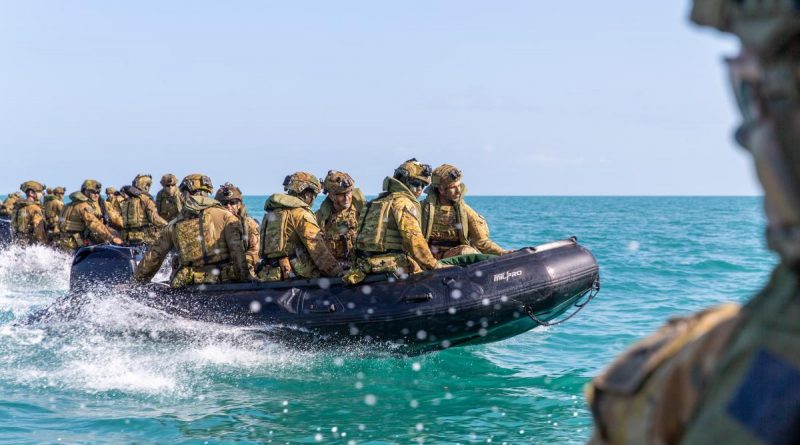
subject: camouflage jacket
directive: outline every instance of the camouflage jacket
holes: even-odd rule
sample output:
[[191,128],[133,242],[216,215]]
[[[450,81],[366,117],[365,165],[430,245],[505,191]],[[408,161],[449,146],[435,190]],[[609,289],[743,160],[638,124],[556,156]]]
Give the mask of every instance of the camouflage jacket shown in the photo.
[[59,218],[64,207],[63,198],[59,195],[49,195],[44,198],[44,207],[45,229],[51,236],[59,234]]
[[59,227],[60,231],[59,246],[65,249],[71,250],[86,245],[96,244],[104,242],[111,242],[116,235],[112,230],[105,225],[102,211],[98,202],[93,201],[78,190],[70,195],[71,202],[65,206],[59,219]]
[[0,206],[0,217],[9,218],[13,216],[14,212],[15,204],[20,201],[20,198],[13,194],[3,201],[2,206]]
[[[422,227],[423,233],[431,248],[438,247],[446,249],[460,245],[468,245],[485,254],[499,255],[505,253],[505,250],[490,239],[488,226],[484,218],[474,210],[462,199],[450,206],[439,205],[439,197],[436,189],[431,189],[422,204]],[[462,198],[466,191],[466,187],[462,184]]]
[[355,189],[353,193],[353,202],[349,208],[340,212],[335,212],[330,196],[325,199],[315,214],[318,223],[321,227],[326,244],[333,255],[342,264],[349,264],[355,260],[355,246],[359,220],[359,212],[363,208],[365,199],[359,189]]
[[214,199],[202,196],[192,196],[186,203],[179,217],[172,220],[160,233],[156,242],[148,246],[148,250],[136,270],[134,277],[138,282],[149,282],[158,270],[170,251],[175,249],[178,255],[177,266],[173,271],[171,283],[174,288],[195,284],[243,281],[250,278],[242,238],[242,229],[238,218],[226,210]]
[[245,254],[249,271],[254,277],[256,272],[256,267],[260,260],[259,252],[260,242],[260,227],[258,222],[245,214],[243,215],[238,215],[242,229]]
[[378,197],[367,204],[364,209],[357,237],[356,250],[367,256],[390,252],[401,252],[422,269],[429,270],[436,268],[437,261],[432,254],[426,240],[421,231],[420,219],[421,211],[420,204],[412,192],[402,182],[390,177],[384,179],[383,191]]
[[47,243],[47,237],[44,222],[44,212],[39,202],[35,201],[21,200],[16,203],[14,214],[12,220],[12,226],[14,231],[15,239],[22,244]]
[[182,210],[182,198],[176,186],[163,187],[157,194],[155,201],[159,215],[166,221],[170,221],[179,215]]
[[671,320],[657,332],[633,346],[587,387],[587,398],[595,418],[595,429],[591,444],[622,444],[645,443],[659,444],[800,443],[800,324],[800,275],[790,267],[782,265],[776,269],[768,286],[744,307],[728,304],[705,310],[695,315]]
[[335,276],[340,275],[342,271],[336,259],[329,250],[325,242],[317,221],[308,204],[296,197],[285,194],[273,194],[267,201],[264,208],[266,212],[261,225],[261,237],[260,256],[265,259],[268,263],[287,256],[292,264],[293,272],[300,277],[311,278],[321,276]]

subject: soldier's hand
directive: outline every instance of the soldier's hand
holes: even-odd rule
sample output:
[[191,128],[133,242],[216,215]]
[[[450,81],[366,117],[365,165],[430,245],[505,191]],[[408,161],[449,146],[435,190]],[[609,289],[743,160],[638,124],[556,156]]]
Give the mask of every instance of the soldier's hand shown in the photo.
[[118,237],[114,237],[112,240],[112,243],[116,245],[119,245],[123,244],[123,240],[122,239]]

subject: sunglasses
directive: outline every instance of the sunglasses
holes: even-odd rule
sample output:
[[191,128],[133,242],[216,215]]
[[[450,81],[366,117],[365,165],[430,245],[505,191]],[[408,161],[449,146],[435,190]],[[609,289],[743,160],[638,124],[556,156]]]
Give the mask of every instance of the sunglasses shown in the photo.
[[424,188],[426,185],[427,184],[423,182],[418,180],[413,179],[407,182],[411,188]]

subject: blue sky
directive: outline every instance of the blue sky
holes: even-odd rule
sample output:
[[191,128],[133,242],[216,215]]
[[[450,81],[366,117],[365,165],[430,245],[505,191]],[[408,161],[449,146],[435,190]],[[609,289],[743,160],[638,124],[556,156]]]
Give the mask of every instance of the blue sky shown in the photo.
[[75,1],[5,2],[0,19],[0,146],[4,155],[0,192],[13,191],[23,180],[34,179],[73,190],[88,176],[119,187],[139,172],[185,174],[197,171],[209,174],[216,185],[231,180],[250,195],[277,192],[285,174],[304,169],[322,176],[329,168],[349,171],[369,195],[378,191],[383,177],[412,155],[435,166],[446,162],[461,166],[472,194],[557,195],[759,195],[746,152],[735,147],[730,137],[737,121],[722,68],[722,56],[736,51],[734,41],[687,24],[688,2],[649,2],[435,1],[409,0],[400,2],[352,1],[235,1]]

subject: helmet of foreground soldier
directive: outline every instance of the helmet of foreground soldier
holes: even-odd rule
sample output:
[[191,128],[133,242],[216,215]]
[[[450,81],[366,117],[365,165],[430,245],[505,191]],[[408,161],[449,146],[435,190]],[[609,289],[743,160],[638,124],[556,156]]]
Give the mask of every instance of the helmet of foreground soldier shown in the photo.
[[323,192],[326,194],[340,194],[352,191],[354,187],[354,181],[350,175],[346,173],[332,170],[327,173],[327,174],[323,181],[322,186]]
[[210,178],[208,176],[201,174],[190,174],[183,178],[179,187],[180,191],[185,191],[192,195],[200,193],[213,193],[213,185]]
[[177,177],[173,174],[169,173],[163,175],[160,181],[160,184],[164,187],[173,186],[177,184]]
[[224,204],[233,201],[237,200],[241,202],[243,199],[241,191],[239,188],[230,183],[225,183],[218,189],[215,195],[214,199]]
[[26,193],[30,190],[36,193],[43,193],[46,187],[42,184],[36,181],[26,181],[20,185],[20,190],[25,193]]
[[461,179],[462,177],[462,172],[457,167],[447,164],[442,164],[432,171],[431,185],[436,186],[447,186]]
[[315,176],[306,172],[297,172],[285,177],[284,182],[283,181],[284,190],[291,193],[298,194],[310,189],[316,194],[319,194],[321,190],[321,185],[319,179]]
[[132,185],[143,192],[148,193],[151,187],[152,183],[152,176],[148,174],[138,174],[133,180],[131,185]]
[[425,185],[430,185],[432,170],[430,165],[421,163],[414,158],[412,158],[399,166],[394,172],[394,178],[408,185],[411,181],[417,181]]
[[83,193],[90,192],[100,194],[102,187],[101,183],[95,180],[91,179],[86,179],[81,186],[81,190]]
[[800,263],[800,74],[800,60],[797,56],[797,49],[800,45],[800,12],[796,2],[765,2],[757,0],[695,0],[691,19],[699,24],[710,26],[737,36],[741,39],[742,49],[740,55],[727,61],[732,86],[743,120],[736,133],[736,141],[753,154],[757,173],[765,192],[765,206],[768,222],[767,237],[769,246],[790,263]]

